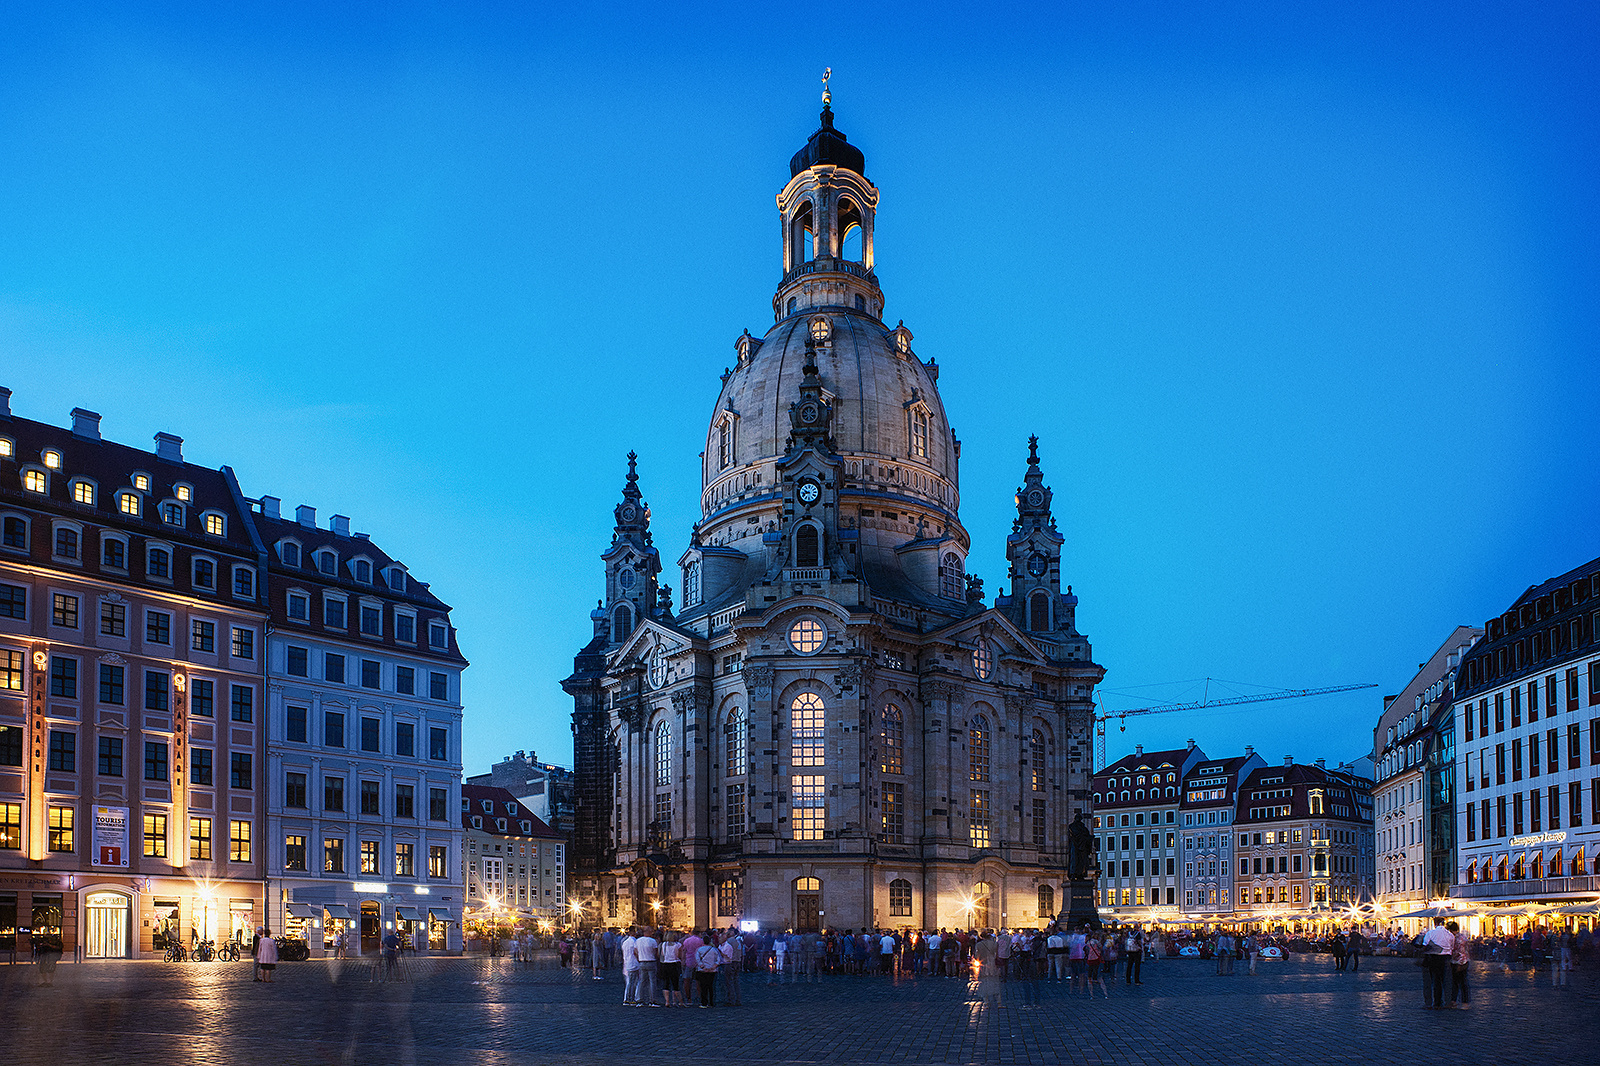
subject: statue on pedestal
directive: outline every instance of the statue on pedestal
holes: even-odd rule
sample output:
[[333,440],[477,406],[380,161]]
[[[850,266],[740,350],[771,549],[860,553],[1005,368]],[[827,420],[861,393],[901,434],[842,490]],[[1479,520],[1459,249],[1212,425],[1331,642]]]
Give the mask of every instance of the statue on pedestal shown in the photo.
[[1067,837],[1067,860],[1066,907],[1057,921],[1066,928],[1083,925],[1097,928],[1101,925],[1095,902],[1095,885],[1098,875],[1098,864],[1095,854],[1095,837],[1084,823],[1083,816],[1079,811],[1069,827]]

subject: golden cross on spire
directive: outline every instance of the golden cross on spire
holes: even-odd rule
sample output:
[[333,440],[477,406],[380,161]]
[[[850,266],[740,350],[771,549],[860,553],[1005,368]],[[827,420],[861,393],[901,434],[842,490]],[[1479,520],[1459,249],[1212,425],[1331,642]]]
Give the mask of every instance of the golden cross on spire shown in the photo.
[[831,66],[825,69],[822,79],[823,88],[822,100],[825,107],[831,106],[831,92],[829,88],[829,81],[831,77]]

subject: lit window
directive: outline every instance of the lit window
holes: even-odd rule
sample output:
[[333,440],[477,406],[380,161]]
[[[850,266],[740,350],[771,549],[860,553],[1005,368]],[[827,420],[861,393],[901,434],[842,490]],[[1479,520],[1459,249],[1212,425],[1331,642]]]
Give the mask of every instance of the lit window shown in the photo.
[[823,776],[792,776],[790,793],[791,809],[791,837],[796,840],[822,840],[825,821],[825,780]]
[[176,498],[180,501],[187,503],[191,501],[192,493],[190,486],[181,484],[175,486],[174,491]]
[[58,470],[61,466],[61,456],[59,452],[52,450],[48,450],[43,453],[43,462],[50,470]]
[[911,421],[911,453],[913,457],[925,459],[928,457],[928,443],[929,425],[927,413],[919,409],[912,412]]
[[663,722],[658,725],[655,736],[655,781],[658,786],[666,786],[671,784],[672,755],[672,737],[668,724]]
[[205,516],[205,533],[219,537],[225,535],[225,520],[223,516],[215,514],[209,514]]
[[983,680],[988,680],[993,674],[993,655],[992,648],[988,640],[980,637],[972,654],[974,670],[977,677]]
[[140,512],[140,499],[135,493],[120,493],[118,499],[118,508],[121,513],[132,516],[138,516]]
[[14,444],[10,439],[0,438],[0,458],[12,458],[15,454],[15,448]]
[[802,654],[813,654],[820,650],[824,644],[826,631],[820,623],[813,619],[806,618],[798,621],[791,627],[788,635],[792,648]]
[[42,471],[34,470],[29,470],[24,473],[23,483],[26,490],[43,494],[46,490],[46,480],[45,475]]
[[984,716],[978,715],[972,720],[969,730],[969,765],[970,779],[975,782],[988,782],[990,778],[990,737],[989,724]]
[[742,709],[735,709],[727,717],[724,728],[725,738],[725,775],[731,777],[743,776],[747,771],[748,718]]
[[73,493],[75,502],[86,505],[93,505],[95,501],[95,490],[93,485],[79,480],[73,487]]
[[132,479],[132,483],[135,488],[142,492],[148,492],[150,488],[150,478],[144,474],[135,474]]
[[809,325],[810,336],[815,343],[820,344],[826,342],[831,334],[831,325],[825,317],[818,316],[812,320]]
[[791,705],[791,765],[798,767],[819,767],[824,765],[824,703],[820,697],[812,693],[802,693],[795,698]]
[[883,773],[903,774],[904,723],[902,710],[893,703],[885,704],[881,718],[881,769]]

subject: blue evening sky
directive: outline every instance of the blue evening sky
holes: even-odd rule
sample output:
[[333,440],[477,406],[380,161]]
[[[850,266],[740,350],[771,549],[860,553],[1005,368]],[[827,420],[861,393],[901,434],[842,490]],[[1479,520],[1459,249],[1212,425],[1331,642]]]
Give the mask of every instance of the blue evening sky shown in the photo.
[[1597,556],[1597,282],[1600,278],[1600,19],[1593,4],[1405,4],[1365,4],[237,4],[7,4],[0,12],[0,377],[18,414],[64,425],[74,405],[102,411],[108,437],[148,447],[157,430],[183,435],[191,460],[235,467],[246,492],[345,514],[453,605],[464,651],[467,773],[519,748],[570,761],[569,703],[557,684],[587,636],[626,452],[635,448],[663,559],[675,564],[698,512],[698,452],[735,336],[766,331],[779,267],[775,204],[789,158],[815,127],[822,67],[833,66],[836,115],[883,192],[876,246],[890,325],[902,318],[941,368],[944,402],[963,445],[963,516],[991,596],[1004,585],[1003,547],[1031,433],[1038,433],[1080,613],[1115,708],[1184,696],[1205,675],[1272,688],[1375,681],[1381,689],[1197,716],[1142,717],[1111,737],[1111,757],[1137,743],[1342,760],[1368,750],[1379,709],[1458,623],[1480,624],[1531,584]]

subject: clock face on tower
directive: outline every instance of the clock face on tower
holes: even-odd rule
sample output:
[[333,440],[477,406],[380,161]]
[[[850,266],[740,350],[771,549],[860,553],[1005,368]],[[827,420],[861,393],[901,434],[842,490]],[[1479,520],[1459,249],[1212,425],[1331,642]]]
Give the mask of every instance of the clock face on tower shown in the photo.
[[630,523],[634,521],[637,515],[636,508],[631,504],[625,504],[621,511],[622,521]]
[[1035,507],[1039,507],[1043,505],[1044,499],[1044,495],[1042,491],[1038,489],[1032,489],[1027,495],[1027,501],[1030,506]]
[[1027,565],[1028,572],[1035,577],[1041,577],[1045,574],[1047,567],[1047,561],[1043,555],[1038,553],[1035,553],[1030,556]]
[[798,497],[801,503],[807,506],[814,505],[820,497],[820,489],[817,483],[812,480],[802,481],[798,489]]

